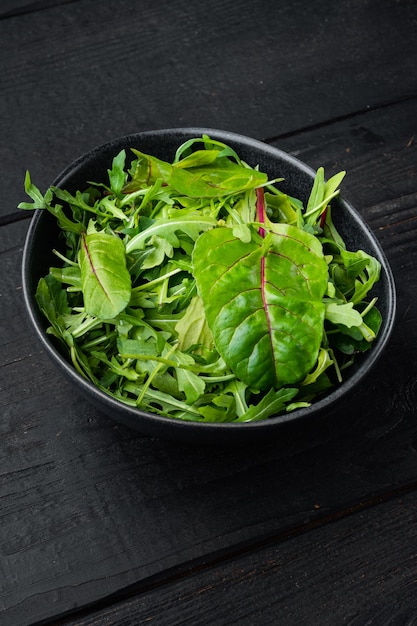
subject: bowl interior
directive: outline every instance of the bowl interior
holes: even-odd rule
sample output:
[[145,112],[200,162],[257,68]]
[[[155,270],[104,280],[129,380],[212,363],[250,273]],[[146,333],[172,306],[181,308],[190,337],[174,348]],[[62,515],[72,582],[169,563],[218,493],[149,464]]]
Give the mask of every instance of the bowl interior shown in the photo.
[[[48,324],[39,311],[34,296],[39,279],[48,273],[50,265],[57,263],[51,249],[59,246],[56,220],[47,212],[37,211],[32,219],[25,245],[23,259],[23,287],[25,302],[33,327],[47,352],[86,397],[109,416],[146,434],[193,441],[241,441],[256,434],[265,434],[284,423],[312,416],[329,408],[347,394],[370,369],[380,355],[388,340],[392,330],[395,314],[395,289],[392,273],[384,254],[376,238],[357,212],[342,196],[333,201],[332,217],[348,248],[364,250],[378,259],[382,266],[381,276],[372,293],[378,297],[378,306],[383,318],[381,330],[371,350],[363,355],[347,370],[344,382],[308,408],[304,408],[260,422],[245,424],[208,424],[193,422],[185,422],[148,413],[121,403],[103,393],[78,374],[61,353],[59,348],[45,331]],[[92,150],[67,167],[52,184],[73,192],[85,188],[87,181],[107,182],[107,172],[115,155],[124,148],[129,156],[131,147],[171,162],[179,145],[188,139],[206,134],[233,147],[242,159],[252,166],[257,166],[271,177],[284,177],[284,182],[279,185],[283,191],[304,201],[308,199],[315,173],[312,169],[290,155],[261,142],[232,133],[212,129],[188,128],[144,132],[120,138]]]

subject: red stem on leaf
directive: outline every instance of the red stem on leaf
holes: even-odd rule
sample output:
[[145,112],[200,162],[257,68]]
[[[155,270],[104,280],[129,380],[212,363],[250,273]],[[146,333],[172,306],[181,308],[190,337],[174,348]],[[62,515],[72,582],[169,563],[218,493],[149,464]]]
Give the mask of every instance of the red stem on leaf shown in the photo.
[[[265,210],[264,191],[263,187],[261,187],[256,189],[256,193],[257,199],[256,203],[257,219],[258,223],[265,224]],[[265,229],[260,226],[259,231],[260,236],[264,238],[265,236]]]
[[[260,265],[261,293],[263,306],[265,313],[270,339],[272,332],[272,328],[268,304],[265,291],[266,284],[265,267],[266,259],[264,253],[260,260]],[[264,188],[256,188],[256,194],[257,198],[256,205],[257,221],[261,224],[265,224],[266,211],[265,211]],[[260,226],[258,231],[261,237],[264,238],[266,234],[265,228]],[[273,353],[272,341],[271,343],[271,349]]]
[[327,205],[320,216],[320,220],[319,224],[321,228],[323,228],[325,224],[327,213]]

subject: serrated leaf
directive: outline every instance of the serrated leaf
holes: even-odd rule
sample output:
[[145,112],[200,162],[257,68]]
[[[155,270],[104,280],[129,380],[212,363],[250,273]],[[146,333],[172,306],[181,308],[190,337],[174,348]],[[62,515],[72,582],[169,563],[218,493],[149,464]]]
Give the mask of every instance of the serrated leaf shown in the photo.
[[111,170],[108,170],[109,181],[111,190],[117,195],[122,189],[125,181],[126,175],[124,170],[125,166],[126,153],[125,150],[122,150],[113,158]]
[[42,209],[46,208],[46,203],[44,197],[38,188],[38,187],[33,184],[31,180],[30,172],[26,170],[24,185],[25,191],[28,196],[32,199],[33,203],[27,203],[23,202],[18,205],[18,208],[28,210],[38,209]]
[[180,367],[183,365],[187,366],[194,365],[194,359],[190,356],[178,351],[174,351],[170,358],[179,365],[175,369],[179,390],[184,392],[187,404],[191,405],[204,393],[205,387],[205,381],[195,373],[186,368]]

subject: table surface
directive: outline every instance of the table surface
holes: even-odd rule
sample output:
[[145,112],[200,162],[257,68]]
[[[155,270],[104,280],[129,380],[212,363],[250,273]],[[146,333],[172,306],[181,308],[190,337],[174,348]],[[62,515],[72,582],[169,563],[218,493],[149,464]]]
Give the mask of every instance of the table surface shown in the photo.
[[[1,173],[0,234],[1,284],[0,368],[1,405],[0,438],[0,624],[16,626],[35,624],[103,625],[171,624],[395,625],[417,624],[417,273],[417,3],[413,0],[293,0],[220,0],[182,0],[145,2],[141,0],[2,1],[0,8],[0,151]],[[115,423],[86,402],[48,359],[30,326],[23,305],[20,268],[24,241],[31,215],[16,208],[24,198],[23,179],[27,168],[40,189],[45,189],[65,166],[93,146],[135,131],[191,126],[225,129],[260,139],[289,152],[316,169],[323,165],[328,176],[344,168],[343,196],[355,206],[378,238],[392,267],[397,286],[398,314],[390,344],[352,401],[331,419],[319,418],[283,430],[267,442],[238,446],[186,444],[143,436]]]

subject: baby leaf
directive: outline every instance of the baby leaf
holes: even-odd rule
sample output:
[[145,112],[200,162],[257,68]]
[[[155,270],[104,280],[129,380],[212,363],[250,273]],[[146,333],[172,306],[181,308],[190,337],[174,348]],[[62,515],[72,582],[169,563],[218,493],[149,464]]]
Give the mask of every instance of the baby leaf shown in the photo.
[[174,247],[179,245],[178,239],[175,233],[179,231],[185,233],[194,239],[204,230],[214,227],[217,223],[215,219],[209,216],[203,216],[198,211],[170,210],[168,218],[162,218],[153,222],[144,230],[140,232],[127,242],[126,249],[128,254],[137,249],[143,249],[147,240],[153,236],[163,237]]
[[216,162],[191,168],[189,170],[174,166],[171,178],[170,183],[178,191],[191,197],[199,198],[204,197],[220,197],[245,190],[255,188],[267,182],[267,176],[261,172],[232,162],[226,158],[220,158]]
[[123,243],[118,237],[102,232],[81,233],[79,260],[81,271],[81,279],[85,308],[88,313],[102,319],[114,318],[127,306],[131,293],[131,278],[126,266],[125,248]]
[[268,392],[257,405],[251,405],[246,412],[235,420],[237,422],[248,422],[259,421],[267,418],[272,415],[280,413],[285,407],[286,403],[290,401],[297,393],[298,389],[294,388],[283,388],[277,391],[271,388]]
[[69,310],[66,291],[63,289],[61,284],[51,275],[47,275],[47,276],[39,280],[35,297],[39,307],[43,312],[53,327],[57,328],[60,324],[62,327],[62,316],[67,313]]
[[178,363],[178,367],[175,368],[179,389],[185,393],[187,404],[192,404],[204,393],[205,387],[205,383],[203,379],[185,367],[181,367],[182,365],[189,366],[195,364],[194,360],[191,356],[179,351],[175,351],[171,356],[172,360]]
[[110,187],[114,193],[119,194],[121,191],[125,182],[126,174],[124,170],[125,166],[126,154],[125,150],[121,150],[119,154],[114,157],[112,163],[112,169],[108,171]]
[[353,308],[353,302],[345,303],[330,302],[326,306],[326,313],[325,315],[328,320],[335,324],[342,324],[350,328],[354,326],[360,326],[363,321],[361,314]]
[[172,187],[178,192],[192,198],[219,197],[245,190],[255,188],[266,183],[268,179],[267,174],[232,161],[226,157],[220,155],[219,151],[211,151],[207,154],[201,151],[178,162],[173,165],[156,158],[133,149],[133,151],[138,158],[138,164],[131,183],[124,188],[125,192],[132,191],[139,185],[144,183],[148,184],[153,183],[159,178],[163,179],[164,184]]
[[315,237],[291,225],[279,224],[264,239],[254,232],[250,242],[246,243],[235,237],[229,228],[219,228],[203,233],[197,241],[193,253],[194,273],[199,294],[203,300],[208,323],[212,331],[217,349],[227,364],[239,379],[255,389],[265,389],[301,381],[315,364],[323,334],[324,306],[322,299],[327,287],[327,267],[320,244]]
[[175,329],[178,334],[178,346],[180,350],[186,350],[194,346],[199,345],[203,346],[210,350],[213,346],[213,340],[212,335],[207,323],[203,304],[201,299],[197,296],[192,298],[182,318],[176,324]]

